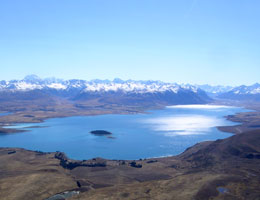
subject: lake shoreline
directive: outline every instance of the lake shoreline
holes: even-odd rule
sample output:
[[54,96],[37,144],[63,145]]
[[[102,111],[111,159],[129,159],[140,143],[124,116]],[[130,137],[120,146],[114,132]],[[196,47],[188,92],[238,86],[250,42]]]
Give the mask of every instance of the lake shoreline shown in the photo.
[[[163,154],[163,151],[162,154],[155,153],[155,155],[148,155],[154,153],[148,153],[147,157],[145,154],[144,156],[140,155],[136,157],[128,158],[130,157],[126,158],[130,160],[132,159],[143,158],[141,159],[148,158],[153,158],[164,157],[168,157],[173,155],[177,155],[180,153],[175,153],[169,152],[169,156],[168,154],[165,150]],[[157,109],[149,110],[139,113],[153,113],[150,111],[157,111],[164,110],[168,107],[164,107],[163,109]],[[42,126],[31,126],[30,124],[29,128],[42,128]],[[115,159],[110,157],[112,156],[109,156],[107,157],[103,155],[102,157],[110,159]],[[87,156],[87,159],[92,159],[90,158],[95,157],[95,155],[91,156]],[[218,104],[212,104],[209,106],[221,106]],[[24,131],[31,131],[29,130],[17,129],[17,131],[23,130]],[[213,141],[216,139],[209,139],[207,140]],[[222,128],[219,127],[216,127],[218,130]],[[127,159],[125,158],[115,158],[118,159]],[[12,133],[8,133],[8,134],[12,134],[15,132],[10,132]],[[193,144],[190,144],[190,146],[193,146],[194,142]],[[80,159],[86,159],[84,158],[77,158]],[[24,147],[26,150],[26,148],[28,149],[28,147]],[[181,152],[185,150],[185,148],[181,151]],[[66,153],[66,150],[62,150],[60,151],[65,151]],[[176,106],[177,108],[181,106]],[[73,116],[76,117],[80,117],[78,116]],[[58,147],[57,150],[60,150]],[[88,116],[92,116],[94,115],[90,115]],[[92,131],[95,130],[94,128]],[[74,155],[73,158],[75,159]],[[34,148],[32,149],[33,151],[34,149]],[[53,150],[54,149],[50,150],[53,151]],[[98,115],[101,116],[103,115]],[[114,136],[113,139],[115,138]],[[124,115],[126,115],[125,113]],[[96,114],[95,116],[97,116]],[[28,128],[27,126],[26,128]],[[199,140],[198,142],[200,142]],[[30,149],[32,148],[29,148]],[[157,154],[159,155],[156,155]]]
[[[248,199],[256,199],[259,192],[259,169],[260,161],[256,152],[260,152],[259,145],[259,131],[238,134],[234,134],[227,138],[214,141],[207,141],[198,143],[188,148],[180,155],[134,160],[115,160],[99,158],[95,158],[84,160],[77,160],[69,158],[65,153],[59,152],[44,152],[19,148],[0,147],[0,160],[1,164],[0,169],[2,173],[0,181],[0,186],[7,189],[0,193],[0,198],[8,198],[12,194],[11,198],[20,199],[47,199],[58,194],[62,194],[66,191],[75,191],[75,196],[71,199],[102,199],[106,198],[119,199],[127,198],[134,199],[141,197],[149,199],[152,197],[160,199],[160,194],[168,195],[169,200],[173,197],[186,200],[191,199],[203,199],[203,197],[221,197],[222,194],[219,188],[225,188],[228,192],[224,194],[243,198],[246,193]],[[251,145],[239,154],[233,154],[232,149],[239,149],[241,144],[245,146]],[[233,116],[239,116],[241,118],[240,114],[238,113]],[[253,152],[246,152],[253,148]],[[251,196],[247,195],[249,190]],[[237,194],[237,190],[241,191]]]
[[[53,112],[51,115],[47,113],[43,116],[39,116],[33,112],[30,112],[26,114],[16,113],[15,112],[7,114],[5,114],[9,112],[4,113],[4,115],[0,116],[0,128],[2,132],[2,134],[10,134],[24,132],[23,130],[14,128],[5,128],[5,126],[14,126],[17,124],[32,124],[43,123],[47,120],[50,119],[61,118],[74,117],[95,116],[104,115],[117,114],[124,115],[145,114],[149,114],[149,111],[154,110],[159,110],[164,109],[167,107],[165,106],[153,106],[155,107],[144,108],[140,109],[142,108],[137,107],[132,110],[128,108],[124,110],[107,110],[99,111],[101,110],[84,111],[68,113],[61,113],[61,112],[53,114]],[[25,118],[24,120],[24,116],[30,116]],[[12,129],[11,131],[8,129]],[[34,116],[37,115],[36,117]]]
[[[68,114],[63,114],[59,113],[58,115],[50,116],[37,117],[37,118],[36,122],[32,117],[34,116],[32,112],[31,114],[27,116],[30,116],[29,120],[24,120],[17,119],[16,113],[13,113],[6,115],[1,116],[1,121],[5,117],[9,117],[8,123],[6,123],[2,121],[0,122],[0,134],[10,134],[26,132],[31,131],[29,130],[25,130],[17,128],[5,128],[5,126],[14,126],[17,124],[29,124],[44,123],[47,119],[64,118],[71,117],[90,116],[108,115],[113,114],[127,115],[142,114],[150,114],[148,113],[154,110],[160,110],[165,109],[172,106],[156,106],[154,107],[141,110],[137,110],[134,112],[129,112],[126,108],[126,110],[117,111],[115,112],[111,111],[107,112],[107,111],[96,113],[88,113],[84,114],[78,113],[79,114],[74,113]],[[240,133],[235,128],[231,128],[234,126],[222,126],[218,127],[216,126],[217,129],[223,132],[226,132],[234,134]],[[238,122],[227,116],[223,116],[228,120],[234,122]],[[227,104],[204,104],[207,105],[214,105],[218,106],[225,105]],[[232,116],[236,116],[240,113],[237,113]],[[243,123],[242,119],[240,123]],[[36,128],[41,128],[40,126]],[[172,105],[175,106],[179,106],[177,105]],[[34,129],[34,126],[30,126],[33,127]],[[251,109],[253,108],[248,108]]]

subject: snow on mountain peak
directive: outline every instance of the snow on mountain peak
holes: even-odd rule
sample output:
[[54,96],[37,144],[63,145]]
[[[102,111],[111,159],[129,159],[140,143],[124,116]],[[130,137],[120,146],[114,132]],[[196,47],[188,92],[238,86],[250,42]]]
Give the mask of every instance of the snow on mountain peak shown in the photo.
[[29,90],[42,89],[43,87],[42,85],[30,83],[24,81],[20,81],[14,84],[14,85],[17,90]]
[[49,88],[54,89],[60,90],[59,89],[63,90],[67,89],[67,86],[61,83],[52,83],[46,86]]
[[107,92],[111,91],[114,92],[118,91],[122,92],[145,93],[150,93],[170,91],[171,92],[178,93],[179,89],[186,90],[190,90],[196,93],[198,89],[196,86],[186,85],[179,85],[175,83],[166,83],[159,81],[154,81],[150,80],[146,81],[139,81],[129,80],[125,81],[117,78],[112,81],[106,80],[101,80],[97,79],[89,81],[74,79],[65,81],[60,79],[50,78],[42,79],[35,75],[30,75],[21,80],[13,80],[8,82],[4,81],[0,81],[0,90],[6,90],[8,89],[13,91],[18,90],[25,91],[39,89],[47,89],[64,90],[77,89],[83,92]]
[[23,80],[26,82],[38,82],[42,80],[41,78],[36,75],[32,75],[34,74],[25,76]]
[[241,85],[243,86],[236,87],[232,90],[230,92],[239,95],[237,94],[241,95],[250,94],[256,95],[254,94],[260,94],[260,84],[256,83],[256,84],[249,86]]
[[222,93],[229,92],[236,94],[260,94],[260,84],[257,83],[248,87],[243,85],[238,87],[222,86],[198,85],[183,84],[181,85],[174,83],[165,83],[161,81],[157,81],[149,80],[145,81],[141,80],[140,81],[130,80],[122,80],[116,77],[113,81],[107,80],[101,80],[97,79],[89,81],[76,79],[66,80],[59,79],[53,78],[48,78],[42,79],[35,75],[28,75],[22,80],[0,81],[0,90],[19,90],[23,91],[39,89],[46,89],[65,90],[76,89],[82,92],[118,92],[147,93],[165,92],[167,91],[177,93],[181,90],[191,91],[194,93],[198,93],[198,90],[202,89],[209,93],[218,94]]
[[137,82],[129,81],[131,82],[125,81],[120,83],[117,81],[108,83],[100,83],[90,82],[86,83],[86,88],[83,90],[86,92],[90,92],[88,91],[95,92],[99,92],[118,91],[127,92],[144,93],[163,92],[169,90],[176,93],[178,92],[179,87],[176,87],[176,85],[168,84],[159,84],[159,85],[155,83],[150,84],[146,84],[141,82]]
[[257,88],[252,90],[251,93],[252,94],[260,94],[260,87]]

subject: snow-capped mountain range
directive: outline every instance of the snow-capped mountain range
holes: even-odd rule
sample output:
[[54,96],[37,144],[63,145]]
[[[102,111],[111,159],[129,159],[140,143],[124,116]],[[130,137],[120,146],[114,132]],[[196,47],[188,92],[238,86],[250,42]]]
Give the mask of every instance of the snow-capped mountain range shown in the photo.
[[[125,81],[117,78],[112,81],[95,79],[90,81],[74,79],[70,80],[66,80],[51,78],[42,79],[35,75],[30,75],[21,80],[0,81],[0,93],[10,94],[20,93],[25,93],[37,91],[37,94],[29,94],[28,98],[32,96],[39,96],[39,91],[41,95],[56,96],[69,99],[73,101],[100,98],[104,101],[119,99],[130,102],[141,101],[154,101],[167,102],[168,104],[206,103],[210,102],[215,97],[224,99],[247,100],[260,100],[260,84],[257,83],[251,86],[241,86],[237,87],[225,86],[195,85],[171,83],[167,83],[160,81],[141,81],[129,80]],[[1,98],[5,98],[3,94]],[[13,98],[18,98],[17,96]]]
[[242,85],[242,86],[237,87],[233,88],[230,92],[236,94],[244,95],[245,94],[260,94],[260,84],[256,83],[256,84],[249,86]]
[[48,89],[61,90],[68,90],[77,89],[82,91],[80,92],[117,92],[119,91],[129,93],[146,93],[163,92],[168,91],[176,93],[181,90],[188,90],[197,93],[200,87],[188,85],[179,85],[175,83],[166,83],[159,81],[138,81],[130,80],[124,81],[120,79],[114,79],[113,81],[105,80],[97,80],[99,79],[89,81],[73,79],[74,80],[64,80],[53,78],[42,79],[37,76],[33,75],[29,75],[22,80],[0,81],[0,90],[5,91],[3,90],[20,91],[24,91]]
[[54,102],[59,103],[64,100],[77,104],[80,102],[84,104],[90,105],[94,102],[109,105],[116,104],[122,106],[128,105],[135,106],[171,105],[182,104],[199,104],[208,103],[212,101],[205,92],[196,86],[188,85],[181,85],[174,83],[166,83],[159,81],[138,81],[130,80],[124,81],[120,79],[114,79],[113,81],[107,80],[100,80],[96,79],[90,81],[74,79],[70,80],[64,80],[53,78],[42,79],[34,75],[29,75],[22,80],[0,81],[0,102],[11,102],[15,101],[20,103],[22,102],[27,103],[33,101],[37,103],[50,102]]
[[224,99],[242,100],[251,101],[260,101],[260,84],[256,83],[256,84],[249,86],[242,85],[242,86],[231,88],[233,89],[229,91],[224,93],[219,94],[218,97]]
[[231,86],[223,86],[221,85],[213,86],[206,84],[202,85],[196,85],[196,86],[210,94],[214,94],[214,95],[228,92],[232,90],[233,89],[235,88]]
[[250,86],[242,85],[237,87],[227,86],[222,86],[220,85],[216,86],[212,86],[205,84],[207,85],[196,85],[196,86],[210,94],[222,94],[226,93],[240,95],[253,95],[260,94],[260,84],[258,83],[256,83]]

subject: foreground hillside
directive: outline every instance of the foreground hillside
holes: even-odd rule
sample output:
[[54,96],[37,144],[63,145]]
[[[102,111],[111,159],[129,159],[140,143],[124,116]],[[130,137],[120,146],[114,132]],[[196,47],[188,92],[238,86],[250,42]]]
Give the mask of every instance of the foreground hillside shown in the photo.
[[[19,149],[1,148],[0,151],[0,199],[6,200],[19,199],[55,199],[53,195],[68,191],[74,191],[72,199],[184,199],[193,199],[197,200],[216,199],[259,199],[260,193],[260,130],[235,135],[229,138],[212,142],[204,142],[196,145],[190,148],[178,156],[163,158],[132,161],[117,161],[107,160],[99,158],[85,161],[76,161],[68,159],[63,153],[46,153],[36,152]],[[78,195],[76,191],[80,192]]]

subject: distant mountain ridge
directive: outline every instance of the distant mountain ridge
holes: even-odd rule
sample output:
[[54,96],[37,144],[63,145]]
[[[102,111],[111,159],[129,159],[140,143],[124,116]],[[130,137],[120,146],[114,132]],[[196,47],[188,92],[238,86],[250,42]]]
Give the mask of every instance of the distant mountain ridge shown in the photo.
[[194,104],[207,103],[212,101],[205,92],[196,86],[190,85],[181,85],[174,83],[165,83],[161,81],[141,81],[129,80],[125,81],[117,78],[112,81],[108,80],[101,80],[97,79],[89,81],[76,79],[66,80],[52,78],[42,79],[34,75],[29,75],[22,80],[0,81],[0,92],[1,96],[0,100],[12,101],[13,99],[17,100],[21,99],[23,100],[27,99],[30,100],[30,95],[34,99],[38,97],[41,99],[48,98],[49,100],[58,97],[67,99],[71,101],[87,101],[94,99],[104,103],[111,104],[129,105],[156,104],[170,105],[173,104]]
[[253,100],[260,101],[260,84],[257,83],[251,86],[245,86],[243,85],[238,87],[224,86],[197,85],[170,83],[166,83],[161,81],[154,81],[150,80],[144,81],[127,80],[125,81],[117,78],[112,81],[95,79],[90,81],[77,79],[65,80],[54,78],[48,78],[42,79],[35,75],[27,75],[23,80],[0,81],[0,94],[2,94],[0,100],[24,99],[37,98],[43,98],[53,99],[53,97],[59,97],[68,99],[74,101],[84,101],[92,99],[98,99],[103,102],[110,103],[117,103],[122,104],[127,103],[136,104],[146,102],[151,104],[159,102],[167,105],[170,104],[191,104],[208,103],[212,101],[212,98],[239,100]]
[[215,95],[228,92],[232,90],[235,87],[229,86],[218,85],[216,86],[212,86],[208,84],[203,84],[205,85],[196,85],[196,86],[205,91],[209,94]]
[[85,92],[97,92],[120,91],[125,92],[144,93],[161,92],[170,91],[176,93],[180,90],[190,90],[196,93],[199,89],[198,87],[190,85],[179,85],[175,83],[166,83],[159,81],[153,81],[149,80],[147,81],[139,81],[129,80],[125,81],[117,78],[112,81],[108,80],[101,80],[97,79],[89,81],[76,79],[66,80],[59,79],[53,78],[42,79],[35,75],[29,75],[22,80],[0,81],[0,90],[13,90],[26,91],[38,89],[45,89],[68,90],[76,88]]
[[225,86],[217,85],[219,86],[202,85],[197,85],[197,87],[205,91],[209,97],[213,98],[213,99],[217,98],[217,99],[241,101],[260,101],[260,84],[258,83],[256,83],[250,86],[243,85],[235,87],[229,86]]
[[238,87],[234,87],[233,89],[229,91],[218,95],[219,98],[227,99],[238,100],[255,101],[260,101],[260,84],[257,83],[250,86],[247,86],[243,85]]
[[88,91],[115,91],[120,90],[128,92],[144,93],[145,92],[156,92],[171,91],[176,92],[181,89],[187,89],[191,90],[196,93],[198,89],[204,90],[205,92],[215,94],[231,93],[238,94],[256,94],[260,93],[260,85],[259,83],[249,86],[242,85],[236,87],[219,85],[213,86],[208,84],[200,85],[196,85],[171,83],[167,83],[160,81],[146,80],[148,81],[138,80],[140,81],[132,80],[122,80],[116,77],[113,81],[96,79],[88,81],[87,80],[75,79],[66,80],[54,78],[55,77],[42,79],[35,75],[27,75],[24,79],[20,80],[16,80],[6,81],[4,80],[0,81],[0,90],[18,90],[25,91],[37,89],[48,89],[65,90],[73,88],[85,89],[83,90]]

